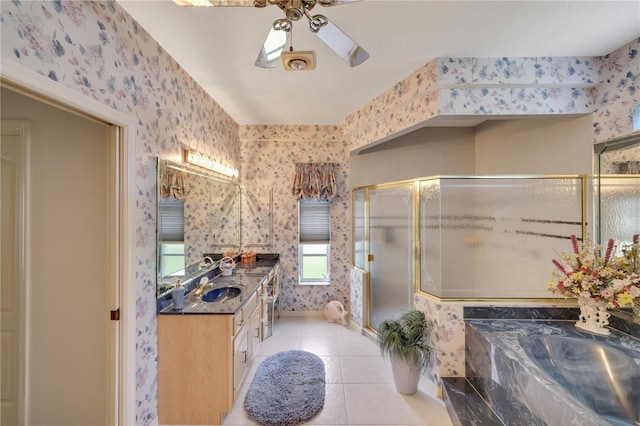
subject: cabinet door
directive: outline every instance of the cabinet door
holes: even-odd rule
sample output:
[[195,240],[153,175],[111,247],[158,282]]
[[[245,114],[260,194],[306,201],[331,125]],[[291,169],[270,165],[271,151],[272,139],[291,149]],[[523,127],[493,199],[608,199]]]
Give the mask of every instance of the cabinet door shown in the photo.
[[249,353],[249,334],[250,327],[243,327],[239,334],[236,337],[234,341],[234,400],[236,400],[241,387],[249,367],[250,354]]
[[250,342],[249,352],[250,360],[253,361],[253,359],[258,352],[259,346],[262,340],[261,333],[261,311],[260,307],[257,307],[251,316],[249,324]]

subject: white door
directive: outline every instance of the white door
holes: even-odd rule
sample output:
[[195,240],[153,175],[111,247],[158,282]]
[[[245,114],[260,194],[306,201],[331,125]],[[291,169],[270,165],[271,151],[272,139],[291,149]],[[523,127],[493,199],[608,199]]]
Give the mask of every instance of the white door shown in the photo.
[[110,300],[115,283],[113,270],[114,258],[111,252],[116,240],[110,209],[114,209],[112,173],[113,153],[109,137],[114,133],[107,124],[79,116],[7,90],[2,89],[2,119],[28,119],[31,124],[29,159],[27,173],[29,180],[28,207],[26,213],[29,235],[25,243],[27,255],[28,316],[26,366],[26,423],[34,425],[100,425],[110,423],[114,415],[115,403],[112,391],[117,377],[112,357],[117,348],[113,323],[109,319]]
[[2,136],[0,140],[1,162],[0,216],[1,228],[0,268],[1,274],[0,324],[1,328],[0,350],[1,372],[1,410],[0,424],[9,426],[21,424],[20,407],[21,393],[24,383],[24,364],[21,360],[24,339],[20,325],[22,312],[20,292],[19,265],[21,248],[20,243],[21,227],[20,218],[22,214],[20,199],[20,186],[22,173],[21,148],[24,135],[23,126],[3,123]]

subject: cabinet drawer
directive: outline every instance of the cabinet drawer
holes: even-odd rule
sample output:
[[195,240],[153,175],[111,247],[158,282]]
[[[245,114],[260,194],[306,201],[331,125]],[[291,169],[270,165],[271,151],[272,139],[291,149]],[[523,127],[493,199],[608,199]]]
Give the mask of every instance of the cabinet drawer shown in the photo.
[[248,322],[251,316],[251,315],[257,306],[258,301],[258,297],[255,291],[245,304],[242,309],[242,318],[244,322]]
[[259,300],[255,291],[241,309],[241,310],[236,313],[233,318],[233,335],[236,336],[250,319],[251,315],[257,306],[259,301]]

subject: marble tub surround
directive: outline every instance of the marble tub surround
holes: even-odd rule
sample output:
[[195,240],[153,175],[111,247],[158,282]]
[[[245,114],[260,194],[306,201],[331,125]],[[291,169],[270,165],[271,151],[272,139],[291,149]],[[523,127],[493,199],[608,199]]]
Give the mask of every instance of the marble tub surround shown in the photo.
[[[640,340],[616,330],[606,337],[583,332],[576,328],[573,321],[479,320],[467,320],[466,325],[466,378],[505,424],[550,425],[582,425],[637,424],[640,420],[640,395],[632,390],[640,388]],[[604,356],[609,360],[608,372],[602,361],[594,362]]]
[[463,309],[464,320],[477,319],[507,319],[530,320],[575,320],[579,314],[579,309],[574,307],[558,306],[525,306],[521,307],[489,305],[491,306],[465,306]]
[[504,424],[484,401],[481,396],[469,382],[466,378],[456,377],[442,378],[445,407],[454,426],[503,426]]
[[634,315],[630,309],[626,309],[622,310],[615,310],[611,311],[611,316],[609,319],[609,327],[616,329],[634,337],[640,339],[640,317]]

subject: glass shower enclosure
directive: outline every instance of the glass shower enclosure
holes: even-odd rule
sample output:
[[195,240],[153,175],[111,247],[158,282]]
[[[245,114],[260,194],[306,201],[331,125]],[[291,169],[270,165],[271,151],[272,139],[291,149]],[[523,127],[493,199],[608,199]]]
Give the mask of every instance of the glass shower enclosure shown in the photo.
[[551,260],[570,247],[570,237],[573,233],[581,239],[586,235],[586,175],[563,176],[439,176],[353,189],[353,265],[369,273],[368,285],[364,289],[365,311],[364,326],[374,330],[386,319],[396,316],[412,308],[414,293],[418,292],[438,299],[459,300],[522,299],[543,299],[552,297],[545,287],[553,267]]

